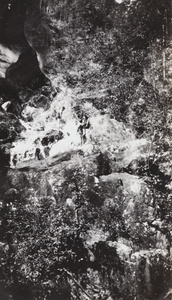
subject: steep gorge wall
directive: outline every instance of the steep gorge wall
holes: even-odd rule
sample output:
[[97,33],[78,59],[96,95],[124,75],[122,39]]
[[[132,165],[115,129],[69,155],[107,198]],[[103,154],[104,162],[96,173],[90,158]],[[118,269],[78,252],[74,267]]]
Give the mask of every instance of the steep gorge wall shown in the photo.
[[[82,148],[79,143],[73,152],[70,147],[60,155],[58,151],[48,160],[35,160],[23,162],[12,169],[4,168],[0,177],[2,188],[0,192],[1,200],[0,212],[2,217],[1,232],[2,239],[1,256],[2,261],[0,279],[9,288],[14,300],[23,298],[31,300],[40,299],[81,300],[89,298],[115,300],[144,300],[167,299],[171,286],[171,254],[170,250],[171,204],[170,176],[166,168],[166,164],[162,167],[161,155],[168,160],[170,156],[170,144],[165,141],[164,134],[166,126],[159,101],[163,101],[151,85],[145,82],[137,69],[139,63],[134,64],[136,71],[133,73],[128,66],[131,61],[117,37],[114,38],[116,45],[113,44],[113,31],[104,33],[106,22],[100,26],[101,12],[99,8],[89,5],[86,14],[82,3],[78,11],[73,10],[73,20],[67,7],[63,6],[62,13],[63,19],[60,23],[57,15],[50,16],[47,22],[47,13],[51,12],[47,3],[32,0],[27,3],[26,19],[20,23],[22,38],[24,25],[24,39],[17,44],[18,37],[9,37],[7,46],[22,52],[18,62],[9,68],[7,79],[16,85],[36,89],[38,85],[28,83],[38,74],[30,65],[26,73],[26,64],[33,63],[38,66],[36,51],[39,54],[43,70],[49,75],[53,66],[53,75],[58,74],[56,81],[61,83],[62,92],[54,101],[51,109],[43,103],[39,90],[35,101],[31,96],[29,104],[33,104],[32,109],[38,110],[27,125],[33,127],[33,132],[37,137],[57,128],[57,120],[51,125],[51,118],[55,118],[62,105],[66,106],[61,126],[63,143],[63,131],[67,125],[66,137],[72,137],[78,123],[77,110],[88,110],[91,122],[90,139]],[[14,116],[2,112],[6,125],[3,132],[3,139],[8,138],[9,147],[16,136],[15,132],[10,138],[6,129],[12,122],[9,117],[14,118],[13,123],[19,122]],[[13,1],[9,10],[13,17],[12,5],[19,2],[19,15],[24,11],[23,2]],[[34,126],[38,116],[43,120],[45,128],[40,130],[40,121],[38,131]],[[75,17],[81,14],[80,21],[85,31],[79,29]],[[29,128],[27,134],[18,136],[28,143]],[[49,24],[53,40],[51,45],[49,38]],[[114,11],[120,12],[119,6],[115,6]],[[135,56],[139,61],[139,49]],[[58,79],[62,73],[64,81]],[[95,12],[97,24],[94,24]]]
[[[26,27],[27,20],[30,20],[36,36],[35,39],[40,46],[41,44],[42,35],[38,32],[38,34],[34,25],[33,18],[35,18],[41,27],[41,21],[37,19],[37,17],[31,15],[32,13],[32,9],[26,1],[13,0],[15,1],[1,1],[0,6],[0,70],[1,77],[0,78],[0,93],[1,101],[0,105],[7,104],[7,113],[1,107],[1,129],[0,138],[2,142],[1,149],[1,161],[8,164],[10,143],[14,140],[22,127],[17,117],[20,117],[21,111],[28,98],[39,90],[43,86],[50,86],[50,81],[43,73],[41,69],[41,63],[39,62],[37,50],[38,50],[33,41],[29,39],[26,33],[28,27],[28,31],[30,32],[29,25]],[[41,48],[45,49],[45,42]],[[36,16],[40,13],[38,9]],[[30,36],[34,36],[33,31]]]
[[[26,1],[19,1],[15,0],[8,3],[5,1],[1,3],[1,7],[0,42],[4,48],[6,47],[6,56],[7,63],[10,58],[8,60],[8,55],[10,56],[18,55],[18,60],[16,56],[15,63],[11,58],[11,65],[7,67],[5,74],[6,80],[13,85],[20,86],[30,86],[35,88],[45,84],[47,79],[43,75],[39,67],[39,64],[36,53],[31,42],[27,39],[25,31],[25,25],[27,18],[33,23],[32,15],[28,15],[27,9],[27,5]],[[40,45],[39,33],[37,36],[37,41]]]

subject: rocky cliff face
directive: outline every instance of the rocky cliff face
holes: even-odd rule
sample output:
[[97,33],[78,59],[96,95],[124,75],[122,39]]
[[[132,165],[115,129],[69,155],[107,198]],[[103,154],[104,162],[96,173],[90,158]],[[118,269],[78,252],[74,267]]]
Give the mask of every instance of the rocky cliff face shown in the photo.
[[[55,299],[68,300],[79,299],[120,300],[171,299],[171,242],[170,238],[171,226],[171,144],[170,137],[171,127],[170,88],[166,87],[166,94],[162,93],[145,75],[145,62],[149,73],[148,64],[151,44],[144,46],[150,32],[150,41],[162,38],[159,24],[164,7],[160,4],[153,10],[141,0],[117,3],[89,1],[81,5],[80,1],[38,1],[23,1],[15,0],[8,3],[2,0],[0,9],[2,26],[0,37],[2,63],[0,85],[1,106],[0,117],[0,164],[0,214],[1,218],[0,233],[1,264],[0,269],[0,295],[5,299],[21,300]],[[146,17],[144,26],[140,22],[143,13]],[[131,30],[137,25],[136,31]]]
[[[12,2],[1,1],[0,8],[0,12],[1,16],[0,21],[0,59],[1,63],[0,68],[0,83],[1,103],[0,101],[2,120],[1,119],[2,132],[5,130],[6,134],[2,133],[1,139],[4,137],[3,144],[13,141],[19,132],[18,125],[20,121],[11,124],[11,118],[16,119],[20,114],[25,101],[23,95],[24,92],[25,97],[31,93],[32,94],[44,85],[50,86],[50,82],[46,76],[41,72],[41,63],[39,63],[38,55],[32,46],[30,40],[26,38],[25,29],[26,19],[28,7],[26,1],[10,1]],[[9,143],[1,149],[1,159],[4,159],[3,153],[5,150],[5,158],[9,150]],[[12,133],[14,129],[17,133],[16,134]],[[11,131],[12,126],[16,127]],[[16,116],[11,117],[11,113]],[[28,19],[32,19],[29,15]],[[20,123],[20,128],[22,127]]]

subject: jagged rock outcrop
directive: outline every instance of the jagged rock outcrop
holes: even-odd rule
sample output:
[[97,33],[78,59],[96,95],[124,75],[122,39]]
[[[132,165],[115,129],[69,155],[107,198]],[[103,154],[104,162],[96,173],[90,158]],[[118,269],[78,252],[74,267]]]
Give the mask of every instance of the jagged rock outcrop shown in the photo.
[[[32,43],[26,38],[25,30],[25,26],[27,15],[27,8],[29,11],[30,4],[25,1],[15,0],[10,2],[5,1],[1,1],[0,6],[0,59],[2,63],[0,67],[0,74],[3,78],[0,78],[0,93],[1,101],[0,106],[5,105],[5,110],[18,116],[20,116],[24,99],[20,99],[24,92],[27,94],[27,89],[32,90],[33,93],[40,88],[46,85],[50,87],[50,94],[51,92],[51,85],[49,79],[41,72],[41,65],[38,59],[37,48],[32,47]],[[17,123],[11,121],[11,115],[5,114],[3,115],[6,119],[2,126],[2,137],[3,149],[1,149],[1,156],[6,158],[6,163],[8,155],[5,153],[9,151],[9,144],[15,139],[16,135],[13,133],[11,137],[10,127],[14,125],[15,131],[18,131],[18,127]],[[36,41],[40,46],[40,39],[36,33]],[[27,18],[34,22],[30,14]],[[7,149],[5,143],[8,143]],[[9,104],[6,107],[5,103]],[[3,113],[3,108],[1,108],[1,109]],[[27,100],[27,95],[25,97]]]
[[[1,229],[1,236],[5,244],[10,242],[10,252],[13,258],[5,267],[10,270],[16,264],[17,270],[16,278],[24,284],[25,279],[20,277],[24,268],[26,276],[30,281],[30,285],[26,287],[30,293],[29,300],[41,294],[43,298],[44,292],[41,288],[47,278],[50,291],[60,297],[62,285],[64,288],[65,300],[78,290],[79,299],[83,298],[85,292],[91,297],[101,294],[105,296],[114,294],[113,299],[124,297],[132,300],[136,293],[139,300],[156,299],[166,290],[170,283],[170,269],[168,251],[166,247],[169,241],[168,231],[165,230],[165,222],[159,217],[158,208],[161,202],[159,193],[155,188],[154,192],[158,196],[155,200],[152,188],[137,176],[121,173],[113,173],[101,176],[95,180],[99,166],[100,154],[89,156],[89,164],[87,155],[78,156],[78,153],[73,153],[72,156],[59,160],[48,169],[44,169],[43,173],[41,169],[15,170],[9,170],[7,174],[6,191],[2,196],[3,204],[0,211],[5,213]],[[11,290],[15,299],[15,289],[13,279],[11,279]],[[6,251],[2,251],[1,257],[5,260]],[[18,293],[22,295],[22,285],[18,289]],[[53,287],[55,277],[57,281],[56,288]],[[10,220],[7,227],[5,220]],[[53,299],[50,295],[49,299]]]
[[28,47],[27,50],[23,51],[20,55],[16,63],[14,63],[10,66],[8,68],[6,72],[6,79],[11,85],[26,86],[34,90],[39,88],[47,84],[48,84],[48,80],[45,76],[41,71],[39,65],[38,58],[37,60],[37,55],[34,50],[30,47]]
[[[148,54],[148,46],[155,38],[162,19],[158,1],[108,1],[84,1],[76,0],[56,1],[14,0],[7,4],[5,0],[0,3],[1,12],[0,42],[5,47],[3,69],[1,73],[6,75],[0,82],[0,91],[2,95],[0,113],[0,187],[0,258],[0,282],[5,283],[11,295],[7,296],[6,291],[2,289],[4,296],[11,297],[15,300],[23,299],[32,300],[44,299],[51,300],[57,299],[62,300],[85,299],[114,300],[125,299],[150,300],[161,299],[171,293],[171,212],[172,208],[171,195],[171,166],[167,163],[171,161],[170,122],[170,108],[165,113],[163,99],[155,87],[147,83],[143,74],[145,58]],[[86,118],[89,122],[89,127],[84,123]],[[51,85],[44,74],[50,77]],[[161,29],[157,36],[161,39]],[[157,11],[152,10],[156,4]],[[157,25],[155,31],[152,24]]]
[[[18,60],[14,63],[7,67],[7,70],[5,74],[5,78],[14,86],[18,85],[22,85],[31,87],[35,89],[49,83],[48,79],[45,76],[41,71],[39,62],[35,50],[31,48],[30,41],[26,39],[25,28],[25,24],[27,15],[26,13],[27,9],[27,5],[29,6],[26,1],[21,1],[15,0],[10,3],[5,2],[7,1],[2,1],[1,5],[0,36],[0,43],[7,48],[7,57],[8,55],[8,48],[10,49],[9,56],[11,51],[18,53]],[[36,40],[40,45],[40,40],[36,33]],[[28,18],[33,20],[29,14]]]

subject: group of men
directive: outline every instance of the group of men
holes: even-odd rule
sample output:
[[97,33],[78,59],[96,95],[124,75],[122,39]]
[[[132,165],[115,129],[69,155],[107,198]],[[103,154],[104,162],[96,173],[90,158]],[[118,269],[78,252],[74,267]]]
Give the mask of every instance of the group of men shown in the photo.
[[[86,114],[82,114],[80,119],[80,123],[78,127],[77,132],[79,133],[81,141],[81,145],[82,145],[87,142],[86,130],[90,128],[90,122],[88,116]],[[34,142],[36,143],[35,158],[39,160],[42,159],[41,149],[40,144],[40,140],[39,138]],[[50,148],[49,146],[48,146],[44,148],[44,154],[45,158],[49,156]],[[61,112],[58,116],[58,119],[61,119],[63,111],[66,109],[63,107]]]
[[[85,114],[83,113],[80,118],[79,123],[79,125],[77,131],[78,132],[80,136],[81,144],[82,146],[85,142],[86,144],[87,139],[86,130],[90,128],[90,124],[89,117]],[[35,159],[40,160],[48,158],[50,153],[51,148],[50,145],[48,145],[44,147],[43,146],[39,137],[35,141]],[[62,117],[63,112],[65,109],[63,106],[62,109],[58,116],[58,120],[59,122]],[[14,166],[16,166],[17,162],[17,154],[13,157],[12,161]]]

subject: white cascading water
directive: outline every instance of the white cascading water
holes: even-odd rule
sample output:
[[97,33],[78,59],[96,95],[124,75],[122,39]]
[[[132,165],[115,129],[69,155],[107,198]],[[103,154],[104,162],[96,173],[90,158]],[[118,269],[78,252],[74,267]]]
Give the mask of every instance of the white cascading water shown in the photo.
[[[91,127],[86,132],[87,142],[81,146],[81,138],[78,129],[80,123],[74,109],[77,104],[76,100],[78,97],[77,91],[62,86],[61,91],[52,101],[49,109],[45,110],[42,108],[35,108],[28,105],[25,108],[22,113],[25,120],[28,117],[33,120],[29,122],[20,120],[25,129],[13,144],[11,150],[11,168],[15,167],[14,157],[17,157],[17,167],[23,167],[23,163],[31,160],[35,160],[35,151],[38,146],[37,142],[39,138],[39,148],[44,159],[45,157],[44,150],[46,149],[41,145],[41,140],[46,137],[58,134],[60,130],[63,134],[63,138],[52,143],[49,143],[50,150],[49,155],[50,159],[60,154],[81,148],[86,154],[91,154],[94,147],[99,148],[102,152],[109,151],[114,155],[123,148],[123,160],[127,166],[131,160],[132,160],[142,156],[146,156],[149,149],[149,142],[145,139],[137,140],[131,129],[125,127],[123,123],[111,118],[108,113],[103,115],[89,102],[82,103],[82,99],[80,102],[83,110],[89,117]],[[63,107],[65,108],[60,119],[58,117],[59,112],[62,112]],[[54,82],[53,86],[57,86]]]
[[[42,108],[36,108],[27,106],[22,113],[24,117],[32,117],[32,121],[28,122],[26,121],[20,120],[25,129],[20,135],[18,139],[13,143],[13,147],[11,149],[11,167],[14,167],[13,161],[13,157],[17,154],[17,163],[22,162],[30,160],[35,159],[36,140],[44,138],[45,136],[58,134],[58,132],[62,130],[64,138],[61,140],[53,143],[49,145],[51,147],[49,156],[52,157],[60,153],[74,149],[80,145],[80,137],[77,131],[78,125],[78,121],[76,115],[74,115],[72,108],[72,104],[73,100],[70,91],[62,91],[56,96],[51,104],[50,108],[46,111]],[[62,122],[58,118],[58,113],[62,111],[62,107],[66,107],[62,115]],[[44,157],[44,148],[39,142],[39,147],[41,151],[42,156]]]
[[[22,125],[26,128],[21,133],[17,140],[13,144],[11,150],[11,159],[10,164],[12,168],[19,167],[23,167],[24,163],[31,160],[35,160],[35,153],[37,146],[40,149],[42,158],[45,158],[45,147],[42,146],[41,141],[44,137],[59,135],[58,134],[60,130],[63,134],[63,138],[52,143],[49,143],[50,150],[49,155],[50,159],[58,155],[72,150],[81,149],[87,154],[91,154],[94,147],[99,148],[102,152],[109,151],[114,154],[124,148],[123,155],[123,159],[126,165],[132,160],[142,156],[146,156],[149,149],[149,142],[145,139],[137,140],[131,129],[127,128],[123,123],[111,118],[109,114],[105,114],[103,115],[89,102],[82,101],[82,97],[87,98],[87,94],[82,95],[79,90],[73,90],[66,87],[64,83],[60,87],[61,92],[56,95],[51,103],[49,110],[44,110],[44,108],[37,108],[27,105],[23,111],[22,114],[25,120],[29,117],[32,121],[25,121],[21,120]],[[81,146],[81,137],[78,130],[80,123],[76,114],[74,108],[78,103],[76,99],[80,99],[79,102],[84,112],[89,116],[91,127],[86,132],[87,142]],[[58,78],[53,78],[51,81],[55,89],[58,85]],[[58,119],[59,112],[62,112],[62,118]],[[17,158],[17,166],[14,160],[14,157]],[[63,112],[62,111],[63,106],[65,108]]]

